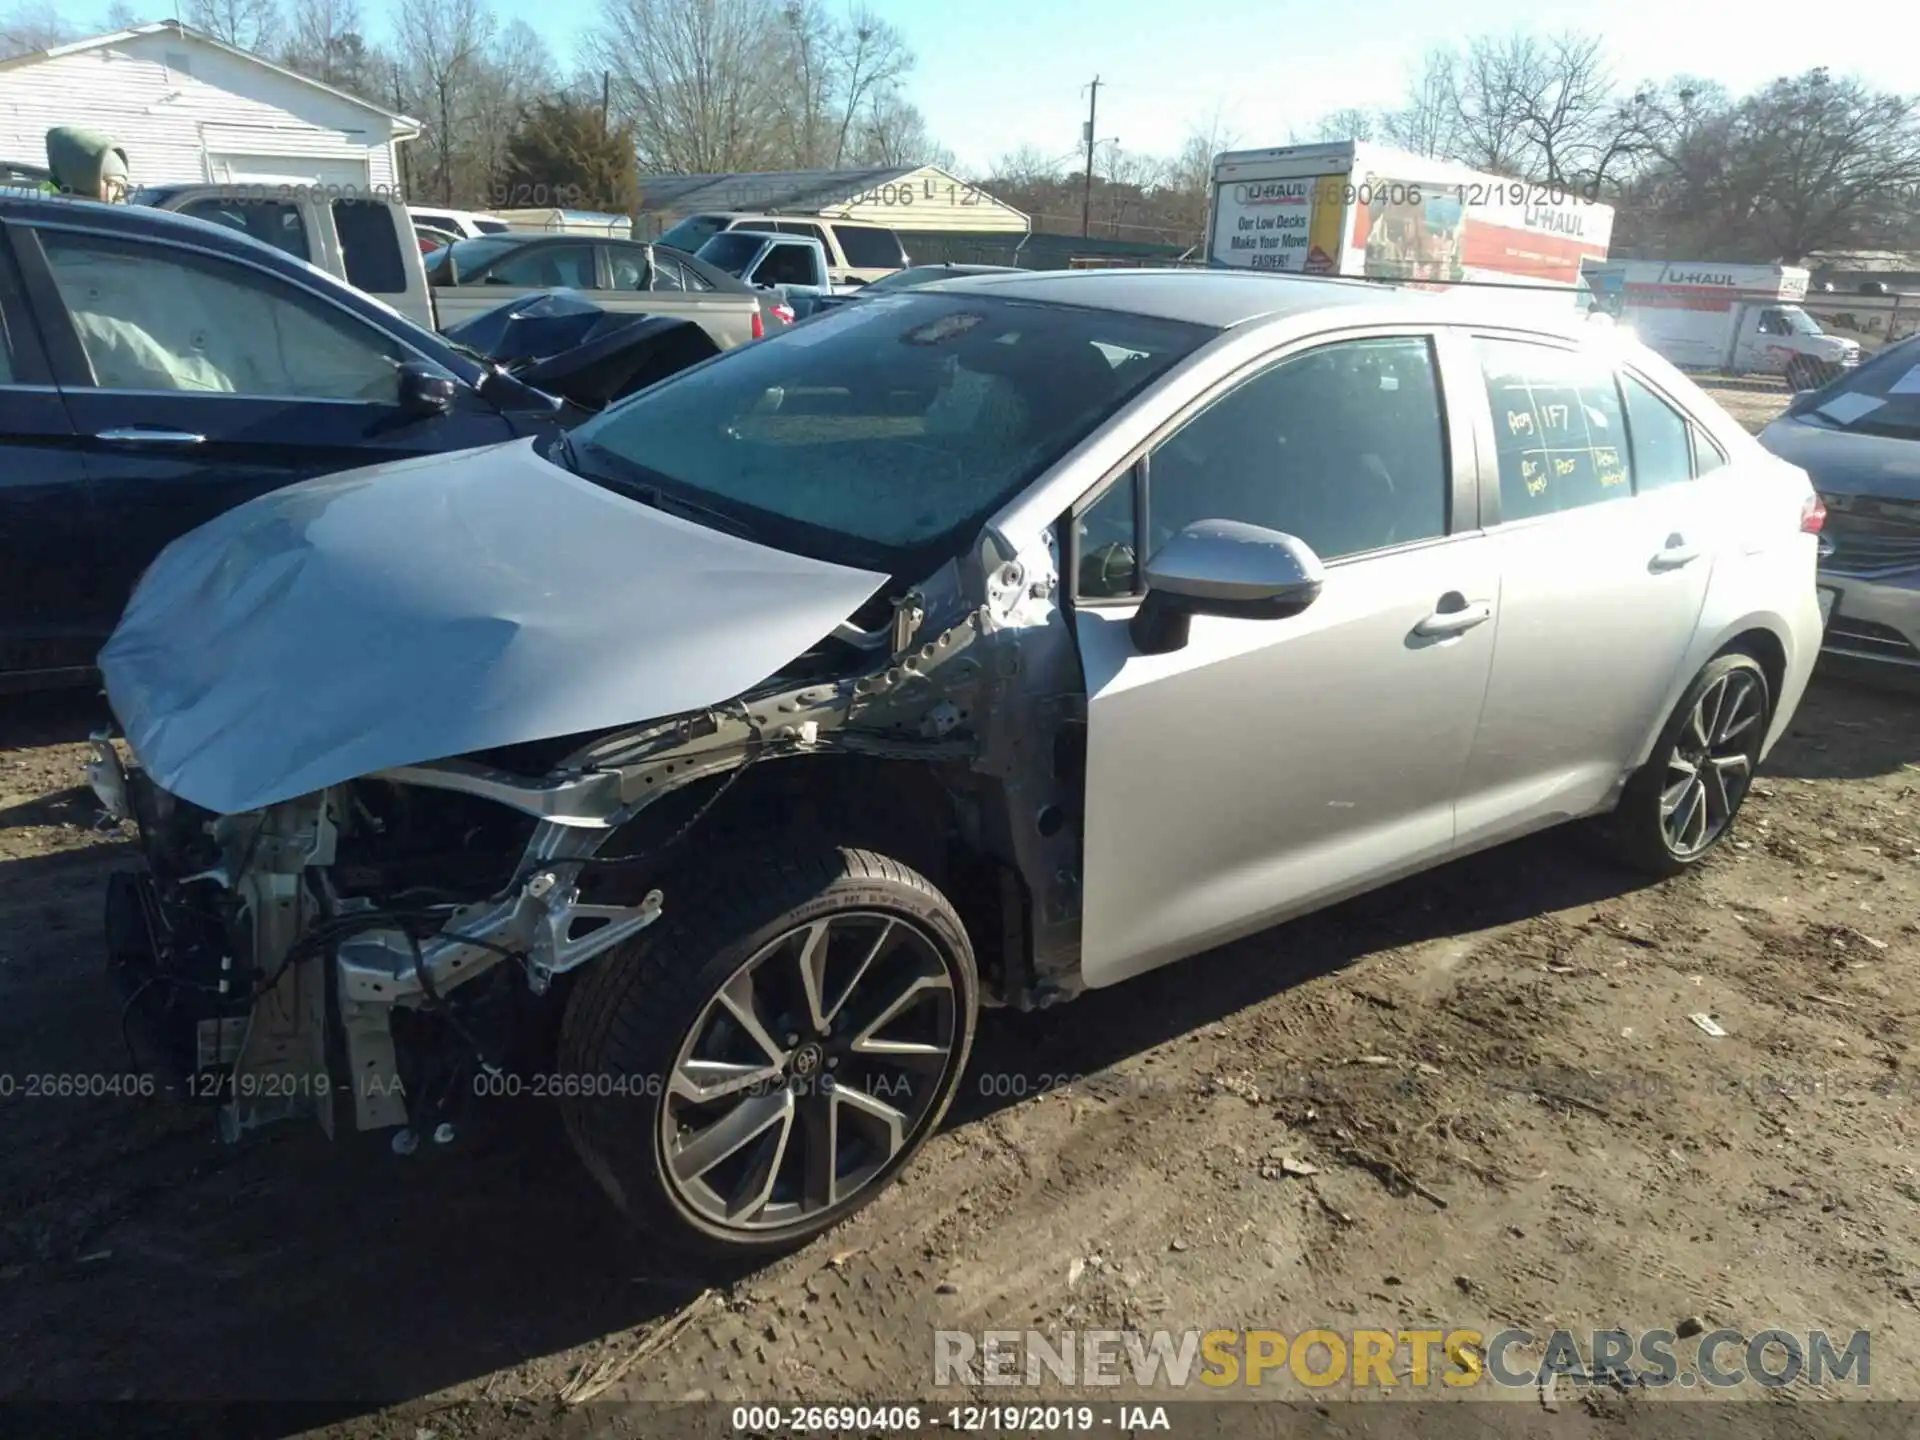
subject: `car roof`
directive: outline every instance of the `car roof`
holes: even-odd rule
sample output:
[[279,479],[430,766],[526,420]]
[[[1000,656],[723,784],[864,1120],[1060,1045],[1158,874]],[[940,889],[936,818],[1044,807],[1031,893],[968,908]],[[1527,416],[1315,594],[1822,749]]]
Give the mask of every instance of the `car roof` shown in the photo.
[[[1297,276],[1245,270],[1131,269],[1022,271],[961,275],[920,287],[925,291],[990,295],[999,298],[1115,310],[1156,318],[1185,321],[1225,329],[1248,322],[1347,306],[1395,307],[1409,302],[1410,293],[1398,287],[1357,280]],[[1424,296],[1418,296],[1417,305],[1432,303]]]

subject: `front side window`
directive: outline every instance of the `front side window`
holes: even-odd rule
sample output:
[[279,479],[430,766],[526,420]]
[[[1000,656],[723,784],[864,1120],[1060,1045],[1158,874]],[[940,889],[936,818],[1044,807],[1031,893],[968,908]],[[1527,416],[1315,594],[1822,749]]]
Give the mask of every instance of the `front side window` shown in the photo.
[[401,347],[383,333],[295,287],[245,265],[152,242],[129,244],[116,239],[47,229],[40,236],[51,270],[99,387],[396,403]]
[[1529,342],[1481,339],[1477,344],[1492,406],[1499,470],[1502,520],[1510,521],[1554,514],[1632,495],[1625,427],[1614,372],[1608,365],[1579,352]]
[[1693,476],[1688,421],[1645,385],[1631,376],[1625,376],[1622,383],[1626,395],[1634,489],[1639,493],[1687,481]]
[[1430,343],[1422,337],[1397,337],[1333,343],[1286,359],[1235,387],[1156,446],[1148,455],[1148,557],[1188,524],[1207,519],[1237,520],[1296,536],[1329,560],[1445,535],[1449,474],[1440,395]]
[[864,269],[896,269],[905,265],[906,257],[898,237],[892,230],[869,226],[837,225],[835,232],[848,265]]
[[1218,332],[1208,327],[1092,309],[923,293],[889,297],[827,313],[792,331],[730,353],[725,363],[692,369],[644,390],[573,432],[582,471],[615,487],[645,486],[739,518],[769,543],[902,574],[930,565],[1091,432],[1128,399]]
[[305,261],[313,259],[308,235],[298,207],[286,202],[208,197],[191,201],[180,207],[180,213],[236,230]]
[[781,221],[771,227],[782,233],[793,234],[825,243],[825,237],[819,225],[805,222]]
[[811,253],[805,247],[791,244],[777,244],[770,249],[767,255],[756,268],[753,278],[756,283],[766,286],[795,285],[809,285],[817,282],[818,277]]
[[391,207],[381,202],[358,200],[334,200],[330,208],[342,251],[347,281],[364,292],[377,295],[406,293],[407,274]]
[[546,289],[565,288],[596,289],[594,250],[590,243],[529,246],[494,263],[485,274],[484,283]]

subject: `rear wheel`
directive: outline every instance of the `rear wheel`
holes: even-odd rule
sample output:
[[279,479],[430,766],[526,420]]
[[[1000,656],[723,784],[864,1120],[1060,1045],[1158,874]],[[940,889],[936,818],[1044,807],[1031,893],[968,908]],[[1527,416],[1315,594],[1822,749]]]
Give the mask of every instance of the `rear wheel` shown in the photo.
[[967,934],[950,904],[928,880],[895,860],[863,850],[823,848],[775,855],[687,879],[643,942],[605,957],[570,998],[562,1033],[558,1069],[570,1078],[562,1109],[575,1148],[617,1205],[649,1229],[708,1250],[736,1253],[774,1252],[802,1244],[865,1204],[896,1175],[940,1122],[967,1062],[978,1008],[978,981]]
[[1771,695],[1765,672],[1756,660],[1743,652],[1719,656],[1703,668],[1683,697],[1646,763],[1632,778],[1604,829],[1615,853],[1629,864],[1656,874],[1669,875],[1694,866],[1723,838],[1748,793],[1771,717]]

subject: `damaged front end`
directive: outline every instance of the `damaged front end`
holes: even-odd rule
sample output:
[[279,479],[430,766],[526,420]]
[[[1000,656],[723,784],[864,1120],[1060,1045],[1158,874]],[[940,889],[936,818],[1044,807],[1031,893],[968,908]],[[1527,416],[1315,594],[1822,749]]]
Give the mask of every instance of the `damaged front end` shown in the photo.
[[[342,622],[337,578],[371,572],[343,560],[379,542],[380,526],[357,525],[286,548],[276,596],[314,591],[288,615],[331,614],[361,659],[362,694],[410,670],[414,690],[387,697],[408,723],[353,720],[354,706],[278,708],[303,692],[290,680],[195,679],[185,655],[159,634],[223,636],[221,585],[184,552],[144,583],[102,665],[137,762],[124,766],[112,741],[98,741],[94,788],[139,824],[148,871],[116,878],[110,898],[109,943],[129,1008],[197,1097],[218,1101],[228,1138],[275,1120],[311,1114],[329,1131],[395,1129],[397,1150],[451,1135],[459,1104],[482,1080],[534,1056],[568,976],[646,930],[674,903],[674,878],[794,817],[861,840],[877,816],[918,864],[964,870],[995,999],[1026,1006],[1071,994],[1078,932],[1080,698],[1077,667],[1057,603],[1053,556],[975,555],[904,595],[867,576],[789,558],[624,501],[617,536],[599,532],[637,573],[660,576],[676,551],[687,570],[725,579],[670,587],[684,608],[662,622],[656,586],[609,624],[637,638],[629,658],[580,651],[581,635],[546,636],[579,663],[633,673],[555,706],[521,667],[520,640],[540,640],[540,606],[505,584],[480,608],[514,618],[514,635],[477,690],[458,647],[424,647],[387,600],[377,632]],[[689,629],[706,658],[675,683],[648,671],[648,623]],[[476,507],[464,513],[456,571],[470,590],[496,551]],[[216,523],[256,537],[313,500],[288,491]],[[247,600],[248,632],[281,630],[257,579],[240,578],[225,595]],[[562,565],[519,572],[570,575],[593,594],[597,551],[576,539]],[[423,711],[460,758],[418,760]],[[548,510],[590,499],[546,475]],[[830,764],[883,767],[902,783],[874,785]],[[766,617],[772,576],[783,582],[785,630]],[[329,636],[308,633],[302,671],[327,653]],[[178,703],[160,704],[158,674],[184,686]],[[415,572],[437,569],[432,546],[414,545]],[[608,725],[609,709],[669,718]],[[497,542],[527,549],[525,531],[508,525]],[[270,633],[251,657],[265,665],[278,650]],[[653,664],[671,672],[672,647],[661,645]],[[894,803],[909,793],[932,797],[917,809]],[[702,704],[659,705],[706,690]]]

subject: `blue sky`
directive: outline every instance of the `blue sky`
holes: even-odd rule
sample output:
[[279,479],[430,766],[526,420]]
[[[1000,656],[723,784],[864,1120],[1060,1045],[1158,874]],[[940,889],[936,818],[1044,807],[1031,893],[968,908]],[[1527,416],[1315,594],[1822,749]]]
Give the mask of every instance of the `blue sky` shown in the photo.
[[[871,0],[871,7],[902,30],[920,62],[907,87],[937,136],[967,169],[980,169],[1024,143],[1063,157],[1078,149],[1089,78],[1101,75],[1098,133],[1130,150],[1167,153],[1218,111],[1225,130],[1244,147],[1287,142],[1289,132],[1338,107],[1394,102],[1407,70],[1428,47],[1470,35],[1508,32],[1524,18],[1526,28],[1543,34],[1569,28],[1604,34],[1622,80],[1660,78],[1683,70],[1721,81],[1736,92],[1821,63],[1894,91],[1920,87],[1910,56],[1911,7],[1878,0],[1847,7],[1845,23],[1825,28],[1809,23],[1809,12],[1741,10],[1721,0],[1612,0],[1605,4],[1517,7],[1492,0],[1350,0],[1346,3],[1215,6],[1147,0]],[[576,31],[592,21],[598,0],[545,0],[537,7],[500,6],[537,26],[563,58]]]

